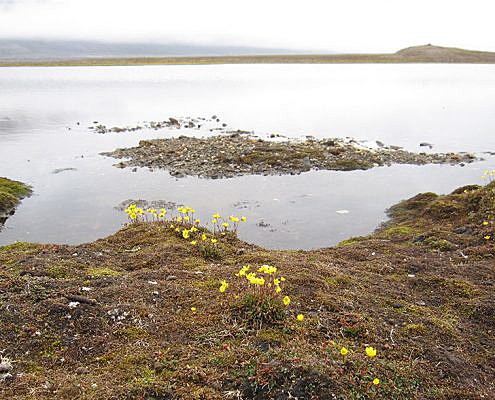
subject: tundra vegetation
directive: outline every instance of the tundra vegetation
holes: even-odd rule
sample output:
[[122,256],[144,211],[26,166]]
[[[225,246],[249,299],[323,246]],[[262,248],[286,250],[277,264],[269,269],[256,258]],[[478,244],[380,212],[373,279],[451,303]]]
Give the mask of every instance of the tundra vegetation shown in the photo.
[[0,177],[0,225],[4,223],[7,218],[14,212],[15,208],[19,203],[22,199],[30,195],[32,191],[30,187],[20,182],[12,180],[2,177]]
[[491,398],[495,397],[495,297],[493,287],[495,280],[495,183],[491,180],[495,173],[488,171],[486,186],[464,186],[447,195],[421,193],[390,208],[390,220],[368,236],[352,238],[335,247],[308,251],[267,250],[238,240],[236,233],[244,217],[213,215],[208,222],[198,220],[192,207],[181,207],[177,210],[143,209],[131,203],[125,210],[130,222],[116,234],[94,242],[75,246],[26,243],[17,243],[0,248],[0,341],[3,368],[0,397],[11,399],[461,399]]

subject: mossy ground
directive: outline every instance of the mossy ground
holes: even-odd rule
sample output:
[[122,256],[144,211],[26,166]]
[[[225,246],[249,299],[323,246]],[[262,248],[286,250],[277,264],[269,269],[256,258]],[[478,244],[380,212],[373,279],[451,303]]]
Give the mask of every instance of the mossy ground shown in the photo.
[[[495,347],[494,241],[482,238],[494,229],[495,185],[465,189],[446,196],[423,195],[404,202],[391,210],[392,221],[373,234],[332,248],[309,251],[270,251],[229,238],[222,245],[222,258],[207,261],[196,247],[170,233],[162,224],[135,224],[94,243],[75,246],[18,243],[0,249],[0,350],[14,361],[13,379],[0,384],[0,398],[11,399],[284,399],[474,399],[495,397]],[[234,273],[245,264],[274,264],[287,279],[284,291],[291,296],[291,313],[284,321],[255,330],[233,319],[229,297],[218,292],[219,279],[230,281],[228,292],[233,293],[238,289]],[[378,356],[370,361],[363,355],[366,344],[378,348]],[[97,301],[70,308],[69,304],[76,295]],[[428,238],[448,241],[452,246],[437,249]],[[351,351],[344,363],[338,351],[344,345]],[[303,323],[295,320],[297,312],[306,315]],[[369,384],[375,376],[381,379],[379,386]]]
[[0,217],[5,214],[9,214],[17,205],[20,201],[22,199],[30,195],[31,193],[31,188],[23,183],[5,178],[0,177]]

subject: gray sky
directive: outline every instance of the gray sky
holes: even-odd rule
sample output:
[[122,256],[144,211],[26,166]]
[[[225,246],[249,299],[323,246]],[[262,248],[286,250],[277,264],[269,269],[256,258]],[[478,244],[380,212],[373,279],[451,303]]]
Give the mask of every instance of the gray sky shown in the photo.
[[495,51],[495,25],[493,21],[495,2],[491,0],[333,0],[250,0],[246,1],[224,0],[51,0],[0,0],[0,38],[59,39],[75,39],[117,41],[143,41],[185,43],[203,45],[226,45],[350,52],[360,51],[369,52],[393,51],[412,45],[431,43],[441,45]]

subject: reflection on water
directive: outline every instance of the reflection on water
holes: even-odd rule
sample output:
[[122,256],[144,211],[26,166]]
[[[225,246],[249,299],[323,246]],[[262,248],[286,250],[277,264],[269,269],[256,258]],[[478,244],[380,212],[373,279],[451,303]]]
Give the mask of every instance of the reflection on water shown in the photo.
[[398,201],[422,191],[448,192],[461,185],[480,181],[483,169],[494,166],[494,159],[465,166],[393,166],[353,172],[316,171],[296,176],[246,176],[232,179],[212,180],[193,178],[174,179],[165,171],[119,169],[112,167],[114,160],[99,156],[100,152],[137,144],[140,139],[184,134],[209,134],[208,130],[170,130],[98,135],[87,130],[94,120],[109,125],[134,125],[145,120],[162,120],[172,116],[219,116],[230,128],[282,133],[297,137],[308,134],[320,137],[352,136],[360,139],[377,140],[419,151],[419,142],[434,143],[433,151],[458,150],[478,151],[495,150],[495,113],[492,106],[495,101],[495,66],[469,65],[300,65],[236,66],[194,66],[0,69],[0,175],[32,184],[36,194],[24,201],[0,234],[0,244],[19,240],[78,243],[113,233],[125,220],[125,215],[114,207],[128,199],[164,200],[194,206],[205,218],[215,211],[246,214],[249,222],[241,230],[242,239],[274,248],[312,248],[332,245],[350,236],[370,233],[385,217],[384,210]]

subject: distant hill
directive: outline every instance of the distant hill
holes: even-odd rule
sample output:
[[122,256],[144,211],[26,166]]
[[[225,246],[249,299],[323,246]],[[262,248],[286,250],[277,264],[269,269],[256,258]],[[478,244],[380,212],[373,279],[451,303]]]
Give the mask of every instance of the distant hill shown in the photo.
[[473,62],[484,62],[495,63],[495,52],[489,52],[468,50],[456,48],[436,46],[430,44],[426,45],[410,47],[400,50],[396,54],[398,57],[406,59],[418,59],[429,62],[464,62],[468,63]]

